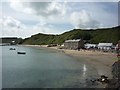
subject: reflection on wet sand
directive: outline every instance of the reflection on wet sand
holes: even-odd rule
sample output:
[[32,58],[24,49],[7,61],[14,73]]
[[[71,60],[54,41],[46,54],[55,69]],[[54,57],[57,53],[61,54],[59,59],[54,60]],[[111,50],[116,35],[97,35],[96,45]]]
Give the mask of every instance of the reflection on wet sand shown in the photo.
[[87,72],[86,64],[84,64],[83,67],[83,77],[86,77],[86,70]]

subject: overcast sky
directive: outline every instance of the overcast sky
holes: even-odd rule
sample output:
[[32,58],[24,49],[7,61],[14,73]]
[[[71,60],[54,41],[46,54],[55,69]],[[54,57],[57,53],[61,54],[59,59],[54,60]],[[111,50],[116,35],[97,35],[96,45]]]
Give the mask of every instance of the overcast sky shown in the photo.
[[108,27],[113,27],[118,25],[118,0],[106,0],[108,2],[105,2],[105,0],[102,0],[99,2],[96,0],[83,0],[77,0],[73,2],[72,0],[68,2],[68,1],[63,0],[63,2],[58,2],[58,0],[52,0],[52,2],[46,0],[46,2],[43,0],[37,0],[36,2],[31,0],[27,0],[23,2],[21,1],[23,0],[3,0],[5,1],[1,3],[2,5],[2,7],[0,7],[0,33],[2,33],[2,35],[0,35],[0,37],[2,36],[6,37],[11,36],[21,37],[26,38],[24,37],[29,37],[32,35],[39,33],[54,34],[58,34],[74,29],[74,28],[78,29],[90,29]]

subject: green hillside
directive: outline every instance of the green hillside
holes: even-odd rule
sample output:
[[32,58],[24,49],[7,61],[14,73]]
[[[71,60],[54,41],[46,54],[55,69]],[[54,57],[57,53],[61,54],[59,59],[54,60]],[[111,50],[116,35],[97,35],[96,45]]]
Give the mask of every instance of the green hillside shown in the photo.
[[45,34],[40,33],[32,36],[29,38],[24,39],[22,42],[24,44],[40,45],[49,44],[62,44],[65,40],[72,39],[77,39],[81,38],[90,43],[94,43],[105,42],[111,42],[115,44],[116,44],[119,39],[120,41],[120,26],[116,27],[110,28],[101,29],[97,29],[93,30],[94,29],[87,30],[75,29],[64,33],[59,35],[55,35]]

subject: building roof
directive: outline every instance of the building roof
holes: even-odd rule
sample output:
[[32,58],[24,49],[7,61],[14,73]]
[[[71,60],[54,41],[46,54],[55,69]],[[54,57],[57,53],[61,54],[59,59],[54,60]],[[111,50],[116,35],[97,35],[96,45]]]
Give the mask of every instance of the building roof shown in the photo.
[[73,39],[75,40],[67,40],[64,42],[78,42],[82,39],[75,39],[77,40]]
[[98,47],[105,46],[112,46],[114,44],[110,43],[100,43],[99,42]]

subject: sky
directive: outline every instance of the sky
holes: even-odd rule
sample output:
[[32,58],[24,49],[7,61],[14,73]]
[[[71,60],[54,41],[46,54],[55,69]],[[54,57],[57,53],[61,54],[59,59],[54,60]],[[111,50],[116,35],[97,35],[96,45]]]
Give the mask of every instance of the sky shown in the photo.
[[20,0],[3,0],[0,4],[0,37],[20,37],[25,38],[38,33],[53,34],[60,34],[64,32],[69,31],[73,29],[88,29],[105,28],[109,28],[113,27],[118,26],[118,0],[101,0],[101,2],[98,1],[100,0],[68,0],[42,0],[28,0],[24,1]]

